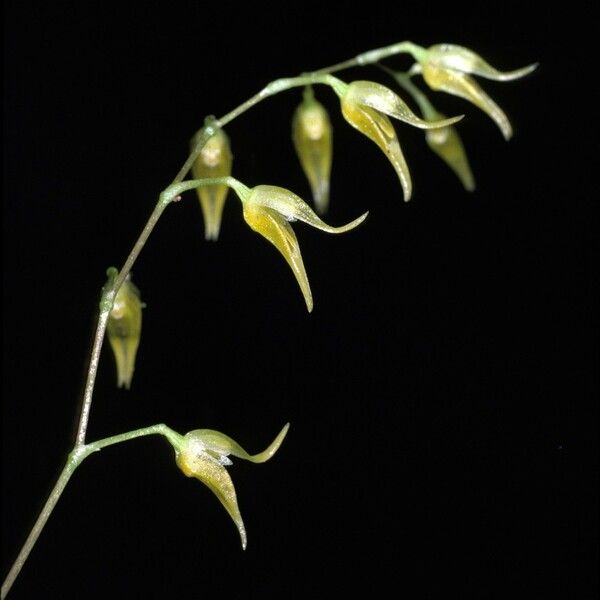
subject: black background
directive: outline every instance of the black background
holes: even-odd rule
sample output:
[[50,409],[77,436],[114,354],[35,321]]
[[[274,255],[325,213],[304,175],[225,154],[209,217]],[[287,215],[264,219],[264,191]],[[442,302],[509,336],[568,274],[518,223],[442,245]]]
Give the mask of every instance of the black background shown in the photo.
[[[316,303],[310,316],[290,270],[272,246],[245,226],[237,199],[228,196],[219,243],[204,242],[201,212],[193,192],[167,210],[132,272],[147,305],[132,391],[116,390],[113,358],[104,349],[88,433],[91,440],[163,421],[181,433],[204,426],[228,433],[251,452],[262,450],[288,420],[292,429],[277,456],[262,466],[236,460],[230,470],[250,539],[243,553],[233,523],[207,488],[177,471],[170,446],[160,438],[145,438],[92,455],[75,475],[13,588],[12,598],[171,597],[317,597],[353,591],[430,598],[505,595],[595,597],[597,541],[597,326],[592,258],[592,188],[584,183],[597,148],[588,127],[597,111],[585,93],[584,47],[562,45],[571,32],[562,12],[526,15],[510,8],[461,11],[422,5],[284,6],[146,3],[139,9],[102,3],[30,5],[10,3],[6,9],[3,448],[3,572],[7,571],[70,447],[100,288],[108,265],[120,266],[157,198],[184,161],[190,138],[207,114],[223,115],[273,79],[331,64],[406,38],[423,45],[449,41],[473,48],[499,68],[510,69],[539,60],[539,71],[520,82],[482,84],[510,115],[516,134],[508,144],[485,114],[457,99],[432,93],[436,106],[448,114],[467,114],[460,127],[479,188],[468,195],[439,159],[428,151],[421,131],[396,125],[415,185],[414,201],[405,204],[393,169],[376,146],[342,121],[337,99],[325,89],[317,94],[331,112],[335,132],[331,211],[325,220],[339,226],[369,209],[368,221],[348,235],[330,236],[299,224],[295,226]],[[290,119],[301,93],[293,90],[265,102],[229,125],[235,176],[249,186],[268,182],[310,197],[290,140]],[[373,78],[392,85],[380,71],[367,68],[344,72],[341,78]],[[386,64],[405,69],[411,64],[401,56]]]

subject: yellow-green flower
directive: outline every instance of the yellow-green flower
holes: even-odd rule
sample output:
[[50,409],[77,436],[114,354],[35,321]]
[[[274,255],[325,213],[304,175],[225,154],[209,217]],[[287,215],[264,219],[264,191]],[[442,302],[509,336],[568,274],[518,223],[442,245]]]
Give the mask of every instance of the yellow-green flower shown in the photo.
[[[212,137],[205,144],[192,167],[194,178],[199,179],[224,177],[231,175],[232,165],[232,156],[228,137],[222,129],[218,129]],[[202,211],[205,224],[205,240],[218,240],[224,204],[229,188],[225,185],[211,185],[197,188],[197,192]],[[194,137],[191,144],[193,148],[197,139],[205,130],[201,129]]]
[[298,242],[293,230],[289,223],[298,220],[328,233],[342,233],[350,230],[359,225],[366,217],[368,213],[341,227],[332,227],[323,222],[308,205],[299,197],[286,189],[274,186],[264,185],[259,185],[242,193],[238,192],[243,204],[243,215],[245,220],[252,229],[266,238],[280,251],[293,271],[304,297],[308,311],[312,312],[313,304],[312,294],[304,266]]
[[413,68],[413,72],[421,72],[425,81],[431,89],[452,94],[468,100],[485,112],[493,119],[507,141],[512,135],[512,128],[507,116],[497,104],[487,95],[470,75],[474,75],[497,81],[511,81],[522,77],[532,72],[538,64],[532,64],[519,69],[507,72],[500,72],[490,65],[474,52],[466,48],[451,44],[439,44],[430,47],[424,54],[417,67]]
[[124,281],[115,298],[112,309],[109,314],[107,329],[108,338],[114,354],[117,368],[117,387],[125,386],[129,390],[133,376],[136,356],[140,340],[142,323],[142,312],[143,304],[140,299],[139,289],[130,281],[129,277]]
[[408,167],[401,150],[397,136],[389,116],[423,129],[431,129],[450,125],[460,120],[462,116],[455,117],[432,123],[422,119],[413,113],[404,101],[390,89],[380,84],[369,81],[355,81],[344,87],[336,89],[341,99],[342,114],[349,123],[376,143],[386,155],[394,167],[402,185],[405,201],[409,200],[412,193],[412,184]]
[[232,481],[225,467],[231,465],[230,455],[257,463],[263,463],[272,457],[279,448],[289,429],[289,422],[283,428],[272,443],[261,453],[253,455],[248,454],[237,442],[220,432],[208,429],[193,430],[185,435],[176,451],[176,463],[186,476],[196,478],[206,485],[217,497],[230,515],[238,529],[243,549],[247,546],[247,537],[244,525],[238,506],[236,494]]
[[292,125],[292,138],[301,164],[310,184],[316,209],[319,214],[324,214],[327,210],[329,201],[330,176],[332,160],[332,128],[327,111],[314,97],[311,88],[307,88],[304,95],[304,100],[297,108],[294,114]]

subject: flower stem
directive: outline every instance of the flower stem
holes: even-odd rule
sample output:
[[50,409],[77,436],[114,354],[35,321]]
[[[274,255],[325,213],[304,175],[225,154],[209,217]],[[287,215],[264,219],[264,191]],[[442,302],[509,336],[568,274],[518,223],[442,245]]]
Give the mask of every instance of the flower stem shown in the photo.
[[368,51],[359,55],[354,58],[320,69],[315,73],[332,73],[353,67],[369,65],[388,57],[403,53],[407,53],[413,56],[415,60],[420,61],[426,53],[426,49],[406,40],[392,45]]
[[69,480],[76,469],[87,456],[105,447],[147,435],[158,434],[163,435],[176,450],[181,444],[182,436],[162,423],[152,426],[135,430],[107,438],[85,445],[78,445],[69,455],[65,465],[41,512],[2,585],[0,599],[4,600],[28,557],[47,521],[53,511]]

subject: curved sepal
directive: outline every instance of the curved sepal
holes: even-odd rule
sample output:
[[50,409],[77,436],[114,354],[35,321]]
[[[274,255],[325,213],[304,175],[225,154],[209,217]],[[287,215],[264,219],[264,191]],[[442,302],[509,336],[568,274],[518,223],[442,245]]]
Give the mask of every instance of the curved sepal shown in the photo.
[[370,107],[350,102],[344,97],[341,102],[342,113],[347,122],[377,144],[387,157],[398,175],[402,188],[405,201],[409,201],[412,193],[412,182],[407,163],[401,150],[397,136],[392,123],[385,115]]
[[511,81],[525,76],[532,72],[537,66],[537,62],[521,68],[510,71],[503,72],[496,69],[484,60],[481,56],[469,49],[455,44],[436,44],[427,49],[427,61],[435,64],[439,67],[458,71],[465,73],[483,77],[488,79],[502,82]]
[[492,118],[500,129],[504,137],[508,140],[512,135],[512,127],[508,118],[499,106],[486,94],[472,77],[462,72],[445,69],[426,61],[422,66],[422,76],[431,89],[448,93],[466,99],[482,110]]
[[243,204],[243,215],[245,220],[252,229],[263,236],[275,246],[283,256],[292,270],[304,297],[308,312],[312,312],[313,306],[312,294],[301,255],[298,241],[292,228],[283,216],[273,209],[259,205],[249,204]]
[[344,100],[346,104],[362,105],[364,107],[368,107],[421,129],[431,129],[450,125],[462,119],[462,115],[450,118],[445,118],[438,121],[428,121],[417,116],[397,94],[385,86],[371,81],[354,81],[349,84]]
[[252,192],[246,204],[265,207],[276,211],[280,214],[289,222],[300,221],[325,232],[337,234],[346,232],[358,226],[367,216],[368,212],[343,226],[335,227],[329,225],[320,219],[307,203],[298,196],[287,189],[276,186],[264,185],[258,185],[252,189]]

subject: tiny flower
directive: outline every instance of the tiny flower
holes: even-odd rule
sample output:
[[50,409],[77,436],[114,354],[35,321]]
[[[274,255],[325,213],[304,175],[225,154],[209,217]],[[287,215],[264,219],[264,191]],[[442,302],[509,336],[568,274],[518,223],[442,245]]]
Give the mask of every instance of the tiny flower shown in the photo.
[[355,81],[342,88],[334,88],[340,97],[343,116],[350,124],[375,142],[384,152],[394,167],[401,183],[406,201],[410,199],[412,191],[412,184],[407,164],[401,151],[397,136],[389,116],[423,129],[431,129],[449,125],[460,120],[462,116],[455,117],[431,123],[416,116],[401,98],[390,89],[378,83],[367,81]]
[[117,386],[130,388],[134,370],[136,355],[140,340],[141,333],[143,304],[140,299],[140,294],[138,290],[128,277],[123,283],[116,296],[108,318],[107,329],[108,338],[114,354],[117,368]]
[[[232,165],[232,156],[228,137],[222,129],[218,129],[216,133],[206,142],[192,167],[193,174],[196,179],[225,177],[231,175]],[[229,188],[225,185],[217,185],[198,187],[197,192],[203,214],[205,225],[205,240],[217,240],[219,235],[223,208]],[[203,133],[201,129],[192,141],[192,147],[196,138]]]
[[494,120],[507,141],[512,135],[512,128],[507,116],[502,110],[480,87],[470,74],[498,81],[509,81],[520,78],[530,73],[536,68],[538,64],[534,64],[509,72],[500,72],[487,63],[477,54],[466,48],[451,44],[439,44],[430,47],[424,55],[415,71],[421,71],[424,79],[431,89],[452,94],[468,100],[485,112]]
[[327,110],[314,98],[311,88],[307,88],[304,95],[304,100],[297,108],[294,114],[292,125],[292,138],[301,164],[310,184],[316,209],[319,214],[323,214],[327,211],[329,200],[330,175],[332,160],[332,129]]
[[247,541],[246,530],[239,510],[234,485],[225,467],[233,463],[228,457],[230,455],[256,463],[263,463],[272,457],[279,448],[289,429],[289,422],[283,428],[272,443],[261,453],[254,455],[249,454],[231,438],[217,431],[206,429],[193,430],[185,435],[176,449],[176,462],[178,466],[187,477],[195,477],[207,486],[217,497],[230,515],[238,529],[241,538],[242,548],[246,549]]
[[252,229],[266,238],[281,252],[291,268],[301,289],[309,312],[313,309],[312,294],[304,266],[298,242],[293,230],[289,223],[298,220],[328,233],[342,233],[350,230],[359,225],[366,217],[368,213],[341,227],[332,227],[323,222],[301,198],[286,189],[274,186],[260,185],[250,189],[246,189],[246,193],[240,194],[243,205],[243,215],[245,220]]

